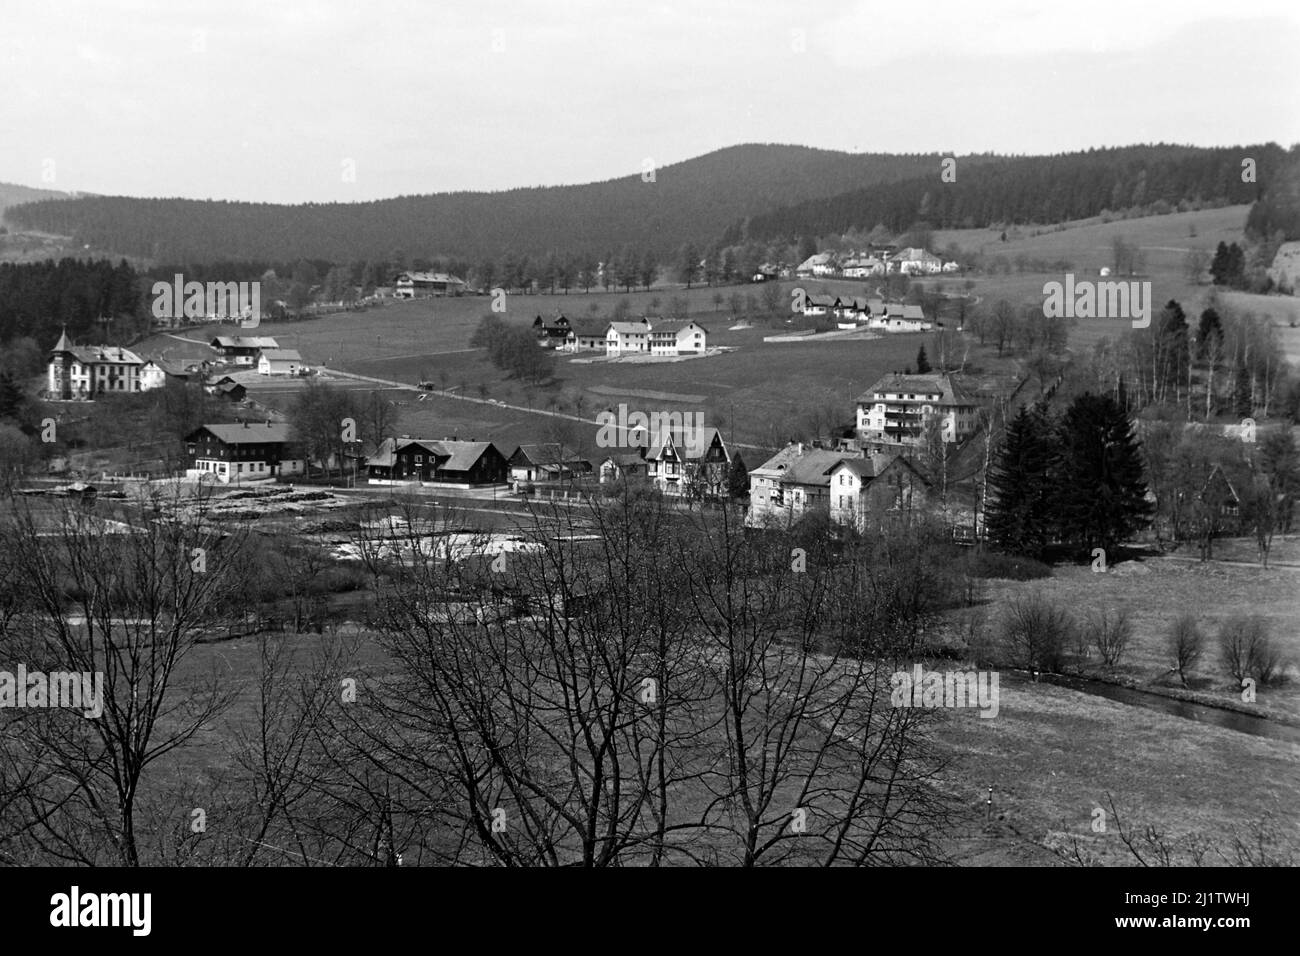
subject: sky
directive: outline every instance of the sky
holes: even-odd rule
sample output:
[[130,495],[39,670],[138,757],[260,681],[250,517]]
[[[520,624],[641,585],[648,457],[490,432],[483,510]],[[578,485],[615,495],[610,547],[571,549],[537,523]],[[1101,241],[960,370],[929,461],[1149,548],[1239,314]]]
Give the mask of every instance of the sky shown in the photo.
[[1300,142],[1300,5],[1293,0],[1229,3],[1218,0],[1046,2],[867,2],[542,0],[398,2],[387,0],[77,0],[0,0],[0,181],[66,191],[297,203],[370,200],[406,194],[580,183],[636,174],[739,143],[789,143],[854,152],[1047,153],[1148,142],[1224,145]]

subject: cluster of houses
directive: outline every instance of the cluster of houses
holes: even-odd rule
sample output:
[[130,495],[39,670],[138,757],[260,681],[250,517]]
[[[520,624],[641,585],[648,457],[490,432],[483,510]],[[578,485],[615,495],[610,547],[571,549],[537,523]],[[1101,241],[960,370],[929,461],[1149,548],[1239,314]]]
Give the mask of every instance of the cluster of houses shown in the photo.
[[837,320],[837,326],[843,329],[864,328],[894,333],[929,331],[934,325],[926,319],[920,305],[888,301],[875,297],[828,294],[810,294],[805,297],[803,315],[808,316],[834,316]]
[[269,376],[280,375],[294,376],[306,373],[306,368],[299,353],[292,349],[281,349],[274,338],[262,336],[217,336],[210,341],[210,347],[227,362],[234,365],[254,367],[260,374]]
[[923,248],[909,247],[896,251],[889,247],[873,247],[868,251],[843,254],[828,252],[814,254],[796,268],[796,275],[801,278],[833,277],[850,278],[865,278],[895,274],[908,275],[930,275],[960,271],[960,264],[954,261],[946,262]]
[[[191,374],[204,374],[209,363],[194,363],[185,367],[160,359],[145,359],[133,351],[119,346],[74,344],[65,331],[50,352],[47,368],[45,397],[59,401],[90,400],[101,394],[144,392],[163,387],[168,379],[188,380]],[[209,344],[225,365],[253,368],[267,376],[294,376],[306,373],[306,368],[297,350],[280,348],[273,337],[216,336]],[[244,398],[244,388],[228,376],[205,384],[206,391],[239,401]]]
[[674,356],[704,353],[707,349],[708,330],[697,322],[690,321],[683,325],[658,327],[647,317],[636,321],[572,322],[563,315],[548,319],[538,315],[532,327],[539,345],[568,352],[599,351],[611,357],[631,355]]

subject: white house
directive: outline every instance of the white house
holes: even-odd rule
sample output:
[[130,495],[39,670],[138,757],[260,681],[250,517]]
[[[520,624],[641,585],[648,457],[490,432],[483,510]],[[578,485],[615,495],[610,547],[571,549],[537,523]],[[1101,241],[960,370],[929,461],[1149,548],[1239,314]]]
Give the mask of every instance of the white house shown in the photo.
[[257,366],[258,372],[263,375],[297,375],[302,367],[302,359],[298,352],[292,349],[264,349],[260,351]]
[[926,250],[916,247],[909,247],[900,251],[891,257],[887,265],[889,272],[909,275],[941,273],[943,266],[942,260]]
[[621,321],[611,322],[606,332],[606,355],[615,356],[650,352],[650,339],[651,327],[647,318],[639,321]]
[[861,258],[852,258],[844,262],[842,272],[843,276],[847,278],[865,278],[885,274],[886,268],[884,261],[872,256]]
[[75,346],[64,332],[53,348],[47,368],[47,394],[54,399],[90,398],[101,393],[130,393],[144,391],[162,386],[165,377],[156,365],[146,373],[146,363],[135,352],[116,346]]
[[883,377],[857,399],[857,433],[862,440],[915,445],[923,442],[926,425],[936,416],[940,418],[943,441],[948,442],[962,442],[976,431],[979,405],[975,398],[946,373],[907,375],[894,373]]
[[820,277],[835,275],[837,270],[833,254],[829,252],[815,254],[807,259],[797,267],[796,274],[801,277],[814,276]]

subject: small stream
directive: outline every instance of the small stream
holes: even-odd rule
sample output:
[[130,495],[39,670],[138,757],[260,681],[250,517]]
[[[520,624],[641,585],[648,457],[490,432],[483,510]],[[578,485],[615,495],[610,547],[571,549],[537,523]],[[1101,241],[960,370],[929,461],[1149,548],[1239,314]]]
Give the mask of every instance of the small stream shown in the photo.
[[[1123,703],[1253,735],[1300,744],[1300,727],[1265,718],[1207,705],[1173,698],[1138,689],[1073,675],[1040,674],[1039,683],[1049,683]],[[1016,679],[1029,682],[1029,677],[1018,674]]]

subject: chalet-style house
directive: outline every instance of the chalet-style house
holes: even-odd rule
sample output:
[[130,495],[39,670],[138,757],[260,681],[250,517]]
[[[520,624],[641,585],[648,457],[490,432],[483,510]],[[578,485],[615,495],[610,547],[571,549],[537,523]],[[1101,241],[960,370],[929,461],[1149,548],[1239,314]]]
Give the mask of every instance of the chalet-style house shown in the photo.
[[117,346],[75,346],[64,332],[52,350],[47,369],[47,394],[54,400],[88,399],[103,393],[136,393],[160,387],[165,383],[165,371],[155,362],[146,362],[134,352]]
[[557,348],[564,346],[569,338],[572,328],[570,321],[563,315],[550,320],[545,319],[540,315],[535,318],[533,325],[534,333],[538,340],[539,345],[544,347]]
[[586,475],[592,471],[591,463],[581,457],[570,448],[559,443],[520,444],[508,460],[510,480],[514,482],[557,481]]
[[213,382],[204,385],[204,391],[233,403],[243,401],[247,394],[246,387],[227,375],[220,378]]
[[237,483],[306,473],[306,461],[290,442],[288,425],[269,422],[263,424],[246,422],[233,424],[209,424],[201,426],[185,437],[188,478],[210,477],[224,483]]
[[509,468],[506,458],[493,443],[455,440],[414,439],[405,437],[385,440],[374,455],[365,460],[368,481],[372,484],[408,484],[441,483],[465,486],[498,484],[505,483]]
[[460,278],[444,273],[416,272],[403,272],[394,277],[393,284],[393,295],[397,298],[411,298],[427,296],[459,296],[467,290],[467,284]]
[[946,373],[911,375],[892,373],[883,377],[857,399],[856,429],[859,438],[868,443],[915,445],[923,443],[927,423],[938,417],[944,442],[962,443],[977,430],[979,405],[974,396]]
[[573,352],[586,351],[595,351],[606,352],[608,341],[607,342],[608,323],[603,322],[578,320],[571,323],[571,328],[563,346],[564,350]]
[[263,375],[298,375],[303,368],[302,358],[296,350],[288,349],[269,348],[259,351],[257,362],[257,371]]
[[210,347],[216,351],[227,361],[235,364],[252,366],[256,364],[259,352],[265,349],[279,349],[278,343],[273,337],[241,336],[217,336],[211,340]]
[[793,442],[750,473],[750,503],[745,524],[754,527],[788,527],[810,513],[821,511],[843,526],[864,530],[925,505],[929,482],[906,458],[898,455],[867,456],[857,452]]
[[720,497],[726,494],[731,455],[717,428],[699,426],[669,427],[651,435],[645,452],[646,476],[655,489],[665,494],[707,497]]

